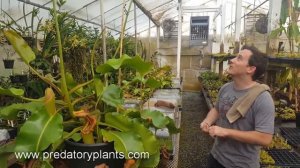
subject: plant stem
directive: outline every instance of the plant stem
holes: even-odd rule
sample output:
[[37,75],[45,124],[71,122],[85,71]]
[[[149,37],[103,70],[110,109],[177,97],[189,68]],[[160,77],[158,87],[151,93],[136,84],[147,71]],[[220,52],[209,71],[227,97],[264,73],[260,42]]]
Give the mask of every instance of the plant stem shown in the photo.
[[69,91],[69,94],[71,94],[82,87],[83,87],[93,82],[94,80],[93,79],[91,80],[86,82],[78,85],[73,88]]
[[38,72],[28,64],[27,65],[29,66],[30,70],[31,71],[35,74],[41,79],[48,84],[53,88],[61,95],[62,95],[62,93],[60,89],[61,88],[59,88],[53,83],[48,79],[44,77]]
[[74,110],[70,99],[70,95],[69,95],[67,86],[66,79],[65,71],[63,57],[62,46],[60,32],[59,28],[57,15],[56,4],[57,0],[53,0],[53,8],[55,23],[57,39],[58,44],[59,54],[60,61],[59,65],[61,76],[61,86],[63,99],[65,100],[68,105],[70,115],[73,117],[74,117],[73,112]]
[[33,99],[21,96],[19,96],[19,98],[27,101],[36,102],[41,102],[44,100],[42,99]]

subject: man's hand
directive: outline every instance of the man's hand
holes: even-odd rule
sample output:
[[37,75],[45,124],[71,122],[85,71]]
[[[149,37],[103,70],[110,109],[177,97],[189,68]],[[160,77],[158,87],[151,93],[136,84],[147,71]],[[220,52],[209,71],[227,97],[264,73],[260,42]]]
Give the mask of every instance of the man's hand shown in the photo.
[[200,125],[201,130],[204,132],[208,133],[209,131],[209,129],[210,125],[205,121],[203,121]]
[[227,135],[227,129],[217,126],[210,126],[208,129],[209,135],[214,138],[217,137],[226,137]]

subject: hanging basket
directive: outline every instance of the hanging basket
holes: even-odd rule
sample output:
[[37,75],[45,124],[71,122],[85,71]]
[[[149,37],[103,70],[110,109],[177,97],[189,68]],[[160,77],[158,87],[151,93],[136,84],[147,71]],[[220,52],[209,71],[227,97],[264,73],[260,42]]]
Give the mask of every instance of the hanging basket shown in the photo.
[[257,32],[262,34],[266,34],[267,32],[268,19],[267,16],[262,16],[264,17],[259,18],[255,24],[255,28]]

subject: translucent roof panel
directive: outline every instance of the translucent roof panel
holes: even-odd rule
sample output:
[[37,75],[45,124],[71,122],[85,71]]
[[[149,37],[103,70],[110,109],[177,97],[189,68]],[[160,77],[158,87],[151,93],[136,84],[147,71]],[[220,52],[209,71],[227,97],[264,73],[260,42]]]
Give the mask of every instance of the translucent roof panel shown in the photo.
[[[155,24],[160,25],[166,19],[178,20],[178,0],[133,0],[130,10],[129,8],[131,0],[125,0],[126,4],[125,8],[127,13],[129,13],[125,29],[127,33],[133,35],[135,31],[134,20],[134,3],[137,7],[136,13],[137,29],[138,34],[149,29],[149,16],[151,21],[150,27],[155,27]],[[78,19],[80,23],[95,27],[101,27],[101,21],[100,0],[66,0],[65,4],[59,8],[59,12],[69,12],[74,17]],[[26,14],[30,13],[34,7],[36,8],[40,7],[39,14],[39,18],[47,19],[49,15],[48,9],[52,8],[52,0],[1,0],[1,8],[8,13],[21,24],[25,24],[23,18],[23,2],[25,2],[24,8]],[[190,10],[183,11],[184,23],[188,24],[190,16],[199,16],[208,15],[213,17],[217,12],[215,12],[225,0],[182,0],[182,4],[183,8],[190,8]],[[123,1],[119,0],[102,0],[106,27],[111,31],[117,34],[121,30],[122,20]],[[256,8],[255,12],[258,13],[267,14],[269,6],[268,0],[243,0],[242,6],[244,11],[243,15]],[[230,10],[231,15],[234,16],[235,12],[235,6],[236,0],[226,0],[227,5]],[[31,15],[26,16],[27,22],[31,22]],[[229,21],[232,22],[233,18]]]

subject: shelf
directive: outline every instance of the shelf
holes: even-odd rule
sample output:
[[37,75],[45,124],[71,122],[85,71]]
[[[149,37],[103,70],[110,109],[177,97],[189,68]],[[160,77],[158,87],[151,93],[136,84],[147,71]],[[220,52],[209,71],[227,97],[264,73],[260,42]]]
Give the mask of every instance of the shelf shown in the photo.
[[285,127],[281,127],[279,128],[280,130],[282,135],[299,135],[300,137],[300,128]]
[[285,166],[292,167],[300,167],[300,155],[297,153],[293,151],[284,149],[272,149],[267,151],[269,155],[273,158],[275,162],[275,166],[282,166],[287,167]]
[[283,127],[279,128],[283,137],[286,139],[289,144],[296,148],[299,148],[300,146],[300,128]]
[[271,65],[276,65],[282,67],[290,66],[296,68],[300,68],[300,58],[293,58],[281,57],[277,57],[269,56],[268,59],[269,57],[269,61]]
[[206,102],[209,109],[212,109],[214,106],[210,99],[209,99],[207,91],[202,87],[201,89]]

